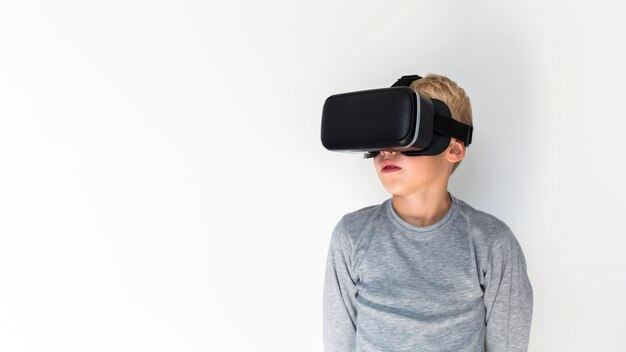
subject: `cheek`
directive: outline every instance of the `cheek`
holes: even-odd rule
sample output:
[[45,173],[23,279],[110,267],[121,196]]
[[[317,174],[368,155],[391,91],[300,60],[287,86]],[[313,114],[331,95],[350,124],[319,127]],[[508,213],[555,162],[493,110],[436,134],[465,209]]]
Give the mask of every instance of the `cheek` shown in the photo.
[[419,157],[419,156],[405,161],[408,173],[410,173],[414,179],[427,179],[438,173],[441,163],[437,158],[427,156]]
[[375,156],[377,157],[373,158],[373,162],[372,163],[375,169],[378,170],[379,170],[382,165],[382,158],[378,157],[380,156]]

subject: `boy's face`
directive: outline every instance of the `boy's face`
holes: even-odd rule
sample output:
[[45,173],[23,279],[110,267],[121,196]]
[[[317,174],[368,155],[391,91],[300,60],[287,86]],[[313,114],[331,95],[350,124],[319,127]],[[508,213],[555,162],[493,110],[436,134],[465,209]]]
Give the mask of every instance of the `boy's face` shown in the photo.
[[451,139],[451,143],[443,153],[435,156],[407,156],[397,151],[381,151],[374,159],[374,165],[379,178],[386,190],[394,195],[401,196],[406,196],[420,192],[428,189],[446,187],[454,162],[461,160],[464,155],[464,146],[461,142]]

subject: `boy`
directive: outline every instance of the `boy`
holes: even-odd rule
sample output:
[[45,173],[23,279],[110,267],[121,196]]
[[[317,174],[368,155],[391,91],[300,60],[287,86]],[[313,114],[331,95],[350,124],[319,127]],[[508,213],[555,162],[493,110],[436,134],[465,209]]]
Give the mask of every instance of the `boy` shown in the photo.
[[[325,352],[466,351],[527,351],[532,314],[533,292],[526,271],[526,262],[519,243],[507,225],[493,216],[475,209],[447,191],[449,178],[464,157],[466,147],[462,141],[451,137],[449,146],[441,154],[432,156],[408,156],[392,150],[381,151],[374,156],[374,166],[381,182],[392,197],[379,205],[367,207],[345,215],[336,226],[332,235],[327,257],[323,299],[323,328]],[[428,98],[441,100],[449,106],[453,119],[472,125],[471,104],[463,89],[447,77],[431,74],[412,82],[410,87]]]

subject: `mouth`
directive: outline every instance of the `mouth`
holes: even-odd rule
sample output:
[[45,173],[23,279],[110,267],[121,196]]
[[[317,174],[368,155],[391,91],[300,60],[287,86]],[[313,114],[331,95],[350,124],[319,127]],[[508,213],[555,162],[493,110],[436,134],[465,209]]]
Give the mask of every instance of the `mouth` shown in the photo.
[[390,173],[398,171],[401,169],[400,167],[390,162],[386,161],[384,162],[383,162],[381,170],[382,173]]

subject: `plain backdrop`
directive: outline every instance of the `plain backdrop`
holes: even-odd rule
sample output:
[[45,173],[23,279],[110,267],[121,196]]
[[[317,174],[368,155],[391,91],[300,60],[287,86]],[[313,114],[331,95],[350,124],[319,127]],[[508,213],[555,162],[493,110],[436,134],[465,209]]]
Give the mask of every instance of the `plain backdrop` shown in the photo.
[[625,141],[625,5],[618,1],[266,1],[4,1],[0,5],[0,351],[322,351],[322,279],[331,231],[343,214],[384,201],[390,196],[379,183],[371,162],[356,154],[326,152],[318,139],[323,100],[333,93],[389,86],[402,75],[436,73],[448,75],[467,91],[473,106],[475,134],[465,160],[450,180],[450,191],[476,208],[491,213],[510,225],[524,251],[535,296],[529,351],[626,351],[626,338]]

